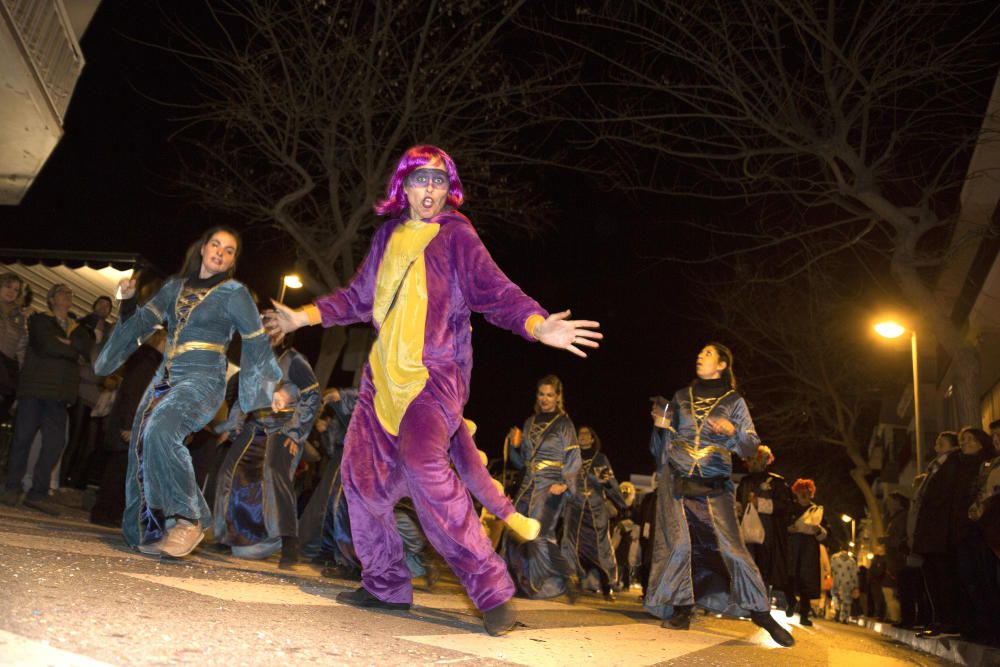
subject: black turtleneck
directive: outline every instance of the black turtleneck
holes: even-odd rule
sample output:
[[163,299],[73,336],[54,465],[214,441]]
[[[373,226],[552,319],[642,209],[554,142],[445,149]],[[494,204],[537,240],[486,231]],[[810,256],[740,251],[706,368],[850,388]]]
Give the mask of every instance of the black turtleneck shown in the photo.
[[697,378],[692,385],[694,395],[698,397],[707,398],[717,398],[721,396],[731,389],[728,385],[722,378],[706,379]]
[[212,275],[207,278],[200,278],[196,272],[195,274],[186,278],[185,285],[187,287],[197,289],[212,288],[230,277],[226,273],[217,273]]

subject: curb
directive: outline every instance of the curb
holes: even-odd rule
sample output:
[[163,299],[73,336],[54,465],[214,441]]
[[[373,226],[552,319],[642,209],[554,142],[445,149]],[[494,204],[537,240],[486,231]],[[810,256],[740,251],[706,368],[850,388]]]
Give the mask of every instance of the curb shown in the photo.
[[917,637],[913,631],[894,627],[890,624],[871,620],[857,622],[861,627],[866,627],[899,642],[921,651],[950,661],[957,664],[972,667],[1000,667],[1000,649],[967,641],[957,637],[931,638]]

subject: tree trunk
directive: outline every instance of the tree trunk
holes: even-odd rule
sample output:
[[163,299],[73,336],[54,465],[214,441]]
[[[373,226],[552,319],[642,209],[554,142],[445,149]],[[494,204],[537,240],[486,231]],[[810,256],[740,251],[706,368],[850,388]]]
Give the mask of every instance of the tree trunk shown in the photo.
[[347,339],[345,327],[335,326],[325,329],[323,332],[320,349],[315,367],[315,373],[320,387],[326,388],[333,370],[344,348]]
[[849,473],[857,486],[861,491],[865,499],[871,524],[872,539],[877,540],[885,535],[884,523],[881,509],[866,475],[870,470],[859,449],[856,445],[847,445],[846,450],[855,466]]

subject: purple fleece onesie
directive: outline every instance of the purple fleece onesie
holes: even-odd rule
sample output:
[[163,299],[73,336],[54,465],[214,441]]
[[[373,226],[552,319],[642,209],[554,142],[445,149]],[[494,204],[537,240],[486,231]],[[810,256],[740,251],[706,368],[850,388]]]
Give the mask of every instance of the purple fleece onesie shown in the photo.
[[[496,265],[466,216],[449,209],[426,221],[441,225],[438,233],[423,250],[428,298],[422,361],[430,374],[425,386],[407,408],[396,437],[386,432],[376,416],[371,365],[365,367],[356,408],[346,438],[342,469],[355,547],[363,568],[362,583],[367,590],[381,600],[396,603],[412,603],[410,575],[392,511],[399,497],[410,496],[429,540],[460,579],[475,606],[485,612],[509,600],[515,589],[505,564],[483,534],[467,490],[449,465],[449,441],[462,422],[462,410],[468,398],[472,361],[470,313],[481,312],[489,322],[534,341],[524,327],[530,316],[549,314],[511,282]],[[315,300],[323,327],[371,321],[376,279],[390,236],[405,217],[387,221],[375,234],[367,256],[349,286]]]

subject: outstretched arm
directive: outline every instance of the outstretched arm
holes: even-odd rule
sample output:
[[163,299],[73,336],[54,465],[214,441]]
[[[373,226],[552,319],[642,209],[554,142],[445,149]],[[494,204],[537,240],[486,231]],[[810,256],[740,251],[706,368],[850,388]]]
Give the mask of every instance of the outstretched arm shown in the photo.
[[490,323],[553,347],[566,350],[582,358],[587,356],[578,346],[596,348],[602,335],[593,329],[599,328],[599,322],[569,319],[569,310],[550,315],[508,278],[495,263],[470,223],[458,221],[452,235],[453,252],[456,259],[458,280],[468,307],[475,312],[482,313]]
[[275,309],[263,312],[263,321],[268,334],[273,339],[281,339],[284,335],[302,327],[319,324],[325,327],[371,321],[372,307],[378,270],[392,226],[385,224],[374,235],[368,252],[360,267],[347,286],[318,298],[311,304],[296,310],[272,300]]

